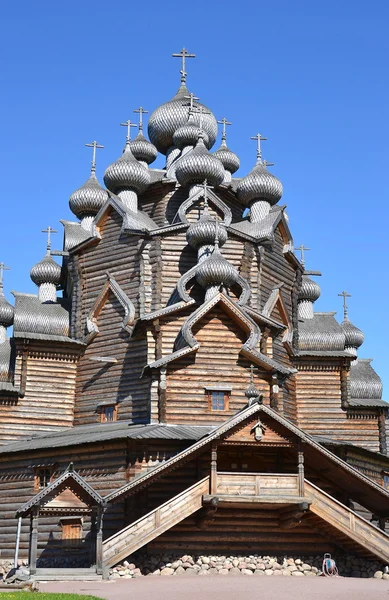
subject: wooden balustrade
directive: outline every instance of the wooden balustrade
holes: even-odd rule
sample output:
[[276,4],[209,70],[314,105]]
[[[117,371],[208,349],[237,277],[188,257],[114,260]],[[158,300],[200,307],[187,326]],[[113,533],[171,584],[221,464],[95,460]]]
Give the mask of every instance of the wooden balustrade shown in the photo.
[[298,496],[299,492],[298,475],[288,474],[249,473],[248,473],[217,472],[217,480],[216,493],[221,495],[246,496],[264,496],[277,494],[281,496]]

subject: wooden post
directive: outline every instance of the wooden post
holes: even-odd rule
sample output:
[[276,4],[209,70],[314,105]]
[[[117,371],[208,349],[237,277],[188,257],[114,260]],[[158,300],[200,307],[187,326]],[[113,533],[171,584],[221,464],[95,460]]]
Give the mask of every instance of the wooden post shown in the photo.
[[103,574],[103,548],[102,544],[103,540],[103,509],[99,506],[97,511],[96,526],[97,531],[96,538],[96,570],[97,574]]
[[35,574],[36,572],[37,555],[38,537],[38,524],[39,508],[35,508],[31,514],[30,529],[30,559],[29,557],[30,574]]
[[217,444],[213,442],[211,452],[211,462],[210,483],[210,494],[216,494],[217,490]]
[[348,364],[347,366],[342,366],[340,373],[340,378],[341,386],[340,384],[341,392],[341,406],[343,410],[347,410],[349,407],[350,390],[349,375],[350,368]]
[[304,496],[304,458],[303,445],[301,441],[300,440],[298,447],[298,492],[300,497]]
[[379,415],[378,419],[379,439],[379,444],[380,452],[385,455],[388,453],[386,433],[386,425],[387,409],[381,409]]
[[96,511],[95,507],[92,511],[91,516],[90,540],[90,548],[89,552],[90,560],[90,565],[92,566],[96,564],[96,538],[97,534],[96,521],[97,517],[96,515]]

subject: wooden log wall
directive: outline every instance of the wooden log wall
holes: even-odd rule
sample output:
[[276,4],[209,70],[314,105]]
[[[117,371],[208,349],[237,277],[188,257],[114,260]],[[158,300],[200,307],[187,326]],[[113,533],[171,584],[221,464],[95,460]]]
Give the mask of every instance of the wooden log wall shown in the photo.
[[[16,510],[37,493],[34,489],[34,476],[36,467],[43,466],[53,470],[53,478],[61,474],[73,460],[76,469],[97,492],[104,496],[126,483],[126,445],[124,440],[119,442],[105,442],[94,445],[85,445],[43,450],[5,455],[0,455],[0,559],[12,558],[15,548],[17,521],[15,514]],[[40,517],[39,522],[39,553],[43,551],[50,537],[59,538],[60,530],[58,517]],[[104,518],[104,536],[107,537],[123,527],[124,519],[123,504],[119,503],[109,507]],[[22,529],[20,549],[20,558],[28,558],[29,517],[22,520]],[[90,526],[89,519],[85,519],[84,536],[88,533]]]
[[22,378],[25,383],[24,396],[7,400],[0,399],[0,445],[41,432],[42,433],[72,426],[78,353],[63,349],[59,343],[55,344],[48,342],[44,345],[35,346],[31,342],[25,350],[22,346],[17,345],[15,373],[15,385],[19,390],[22,386]]
[[368,412],[365,417],[359,418],[358,412],[341,410],[341,393],[340,366],[323,364],[310,365],[296,365],[299,371],[296,377],[297,386],[296,391],[297,413],[298,425],[308,433],[357,445],[376,452],[379,451],[378,415],[374,415],[372,411]]

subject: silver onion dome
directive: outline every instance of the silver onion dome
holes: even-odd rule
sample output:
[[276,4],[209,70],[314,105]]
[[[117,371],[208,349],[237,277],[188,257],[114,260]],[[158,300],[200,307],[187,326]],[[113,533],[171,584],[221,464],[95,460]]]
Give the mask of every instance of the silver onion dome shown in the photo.
[[344,319],[341,326],[346,338],[345,347],[349,347],[357,349],[361,346],[364,340],[364,335],[362,331],[351,323],[348,319]]
[[283,187],[280,181],[271,173],[267,170],[265,165],[260,159],[249,174],[241,180],[237,189],[237,193],[239,200],[248,205],[254,200],[265,200],[271,205],[276,204],[282,196],[283,191]]
[[[174,145],[173,136],[179,127],[185,125],[188,119],[188,103],[189,91],[183,83],[174,97],[169,101],[158,107],[151,115],[148,124],[148,132],[150,140],[162,154],[166,154],[169,149]],[[206,106],[196,101],[193,106],[197,109],[203,107],[202,123],[202,127],[208,136],[207,147],[211,148],[215,143],[218,131],[217,124],[215,117]],[[200,113],[193,116],[196,124],[200,125]]]
[[186,239],[191,246],[196,249],[205,246],[214,244],[216,233],[218,233],[219,246],[223,246],[227,239],[227,232],[224,226],[220,224],[216,225],[216,221],[213,217],[212,219],[206,207],[200,219],[194,223],[191,224],[186,233]]
[[320,297],[321,293],[320,286],[306,275],[303,275],[302,282],[298,297],[298,300],[304,300],[314,302]]
[[129,145],[132,153],[136,160],[145,162],[150,165],[157,158],[158,152],[156,147],[152,143],[147,140],[141,130],[139,132],[132,142],[131,140]]
[[235,268],[221,255],[217,246],[215,246],[215,249],[211,256],[202,262],[196,273],[196,279],[201,286],[205,288],[212,286],[219,286],[223,284],[227,287],[230,287],[238,280],[239,274]]
[[13,324],[14,316],[14,309],[12,305],[7,301],[3,294],[0,288],[0,325],[7,327],[11,326]]
[[96,215],[104,204],[108,198],[108,193],[99,183],[94,172],[92,171],[91,175],[85,183],[70,196],[69,205],[72,212],[80,219],[86,215]]
[[44,258],[33,267],[30,272],[30,276],[33,282],[38,286],[42,284],[47,283],[58,285],[61,279],[61,268],[50,255],[47,254]]
[[130,142],[127,142],[123,153],[121,157],[107,168],[104,175],[104,181],[107,188],[116,194],[121,190],[125,189],[129,189],[134,191],[138,194],[142,193],[148,186],[151,180],[149,171],[135,159],[130,147]]
[[240,165],[240,160],[238,156],[227,147],[225,140],[223,140],[219,149],[214,152],[213,155],[220,160],[226,170],[233,174],[239,169]]
[[194,149],[189,152],[177,161],[176,172],[176,177],[179,183],[183,186],[188,184],[201,183],[205,180],[212,186],[218,186],[224,181],[224,168],[220,161],[211,155],[205,146],[202,134],[200,136]]
[[[181,150],[188,146],[195,146],[200,136],[202,131],[195,121],[192,113],[191,113],[187,122],[176,130],[173,136],[173,141],[175,146]],[[208,148],[209,140],[208,134],[204,130],[203,135],[204,143]]]

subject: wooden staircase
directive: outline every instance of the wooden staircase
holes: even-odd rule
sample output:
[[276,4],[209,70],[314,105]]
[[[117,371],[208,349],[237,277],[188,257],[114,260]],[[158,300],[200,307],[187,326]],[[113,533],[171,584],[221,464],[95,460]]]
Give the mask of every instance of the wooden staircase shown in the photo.
[[112,536],[103,542],[103,567],[106,569],[116,564],[143,546],[148,543],[201,508],[203,495],[209,493],[209,476],[206,477],[165,503]]
[[338,534],[340,543],[344,548],[349,549],[359,547],[359,554],[367,555],[373,555],[384,562],[389,562],[389,535],[379,529],[350,509],[333,498],[310,482],[306,480],[304,485],[305,496],[311,500],[310,511],[307,516],[307,519],[312,521],[312,526],[318,525],[318,529],[323,531],[324,527],[327,526],[327,534],[331,534],[331,530]]

